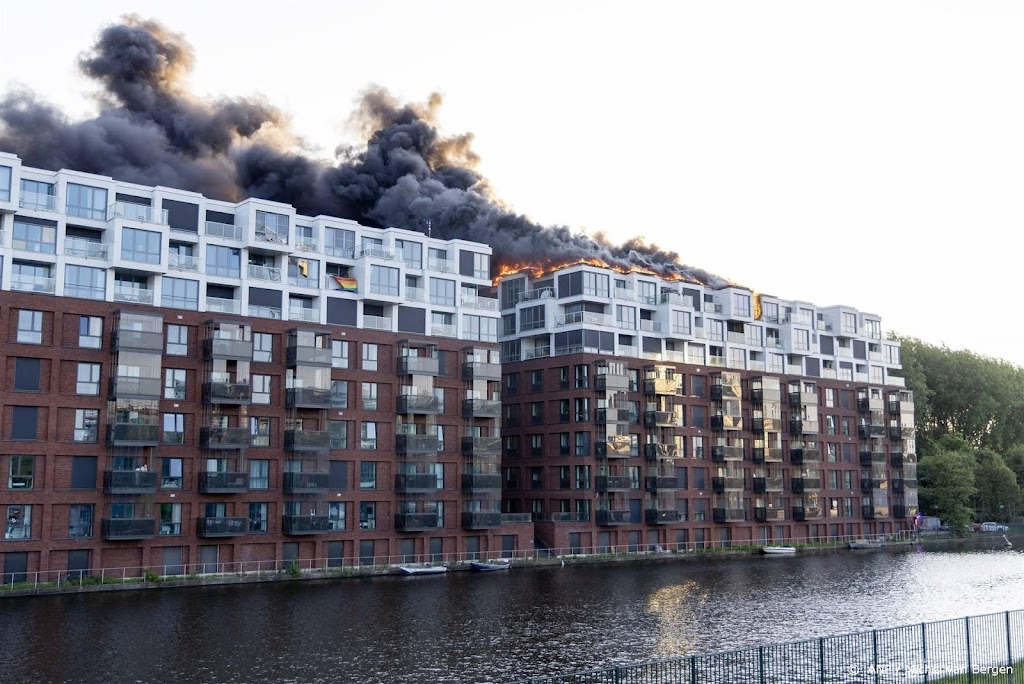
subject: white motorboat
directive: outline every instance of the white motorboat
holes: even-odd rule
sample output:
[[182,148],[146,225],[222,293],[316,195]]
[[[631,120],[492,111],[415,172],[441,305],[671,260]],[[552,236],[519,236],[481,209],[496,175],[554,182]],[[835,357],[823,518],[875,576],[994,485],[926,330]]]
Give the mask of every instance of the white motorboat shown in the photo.
[[850,549],[874,549],[881,548],[883,545],[882,541],[878,540],[862,539],[857,539],[850,541],[848,545]]
[[796,554],[796,548],[791,546],[763,546],[761,550],[765,555],[781,555]]
[[398,566],[399,570],[406,575],[419,575],[440,574],[448,571],[448,567],[444,565],[412,564]]
[[485,572],[507,570],[511,567],[511,563],[509,559],[494,559],[496,560],[480,561],[471,561],[470,565],[474,571]]

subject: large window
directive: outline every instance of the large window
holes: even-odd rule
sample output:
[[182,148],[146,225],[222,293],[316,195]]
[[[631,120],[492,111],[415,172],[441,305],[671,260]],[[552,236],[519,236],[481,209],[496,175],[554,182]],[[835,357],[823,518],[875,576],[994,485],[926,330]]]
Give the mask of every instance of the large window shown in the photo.
[[64,295],[71,297],[99,300],[105,299],[106,269],[86,267],[68,264],[65,268],[65,278]]
[[405,240],[395,240],[395,249],[399,256],[409,268],[421,269],[423,265],[422,260],[422,243]]
[[273,348],[273,334],[269,333],[253,333],[253,340],[254,349],[253,354],[253,361],[258,362],[272,362],[273,358],[272,354]]
[[332,380],[331,389],[331,402],[332,408],[341,409],[348,409],[348,381],[344,380]]
[[332,368],[349,369],[349,341],[332,340]]
[[167,326],[166,351],[167,355],[177,355],[184,356],[188,354],[188,328],[185,326],[172,324]]
[[10,199],[12,171],[11,167],[4,166],[0,166],[0,201],[9,201]]
[[184,400],[186,396],[186,369],[177,369],[169,368],[165,370],[164,397],[166,399]]
[[467,314],[463,318],[463,339],[496,342],[497,340],[497,319]]
[[102,221],[106,220],[107,210],[107,191],[104,189],[70,183],[67,183],[67,198],[66,213],[70,216],[74,216]]
[[9,462],[9,474],[8,485],[9,489],[30,490],[34,488],[34,456],[11,456]]
[[79,347],[97,349],[101,348],[102,344],[103,319],[101,317],[89,316],[81,316],[79,326]]
[[248,531],[251,533],[266,533],[268,530],[268,503],[249,503],[249,520]]
[[20,189],[19,206],[26,209],[35,210],[52,210],[56,209],[55,184],[23,179],[20,183]]
[[216,245],[207,245],[207,254],[206,271],[207,275],[230,278],[240,278],[241,253],[239,249]]
[[268,417],[250,417],[251,443],[252,447],[267,447],[270,445],[271,419]]
[[77,368],[77,374],[76,393],[82,395],[88,395],[95,396],[100,394],[100,381],[101,365],[97,363],[93,363],[79,362]]
[[377,463],[364,461],[360,463],[360,489],[375,489],[377,486]]
[[160,516],[160,522],[159,535],[177,536],[181,534],[181,504],[177,503],[163,503],[159,504]]
[[455,306],[455,282],[451,280],[436,278],[429,278],[429,291],[430,303],[437,305],[451,306]]
[[76,409],[75,414],[75,423],[73,436],[73,440],[77,442],[98,442],[99,409]]
[[378,353],[379,349],[377,344],[365,343],[362,346],[362,370],[377,371],[378,369]]
[[249,489],[269,489],[269,460],[263,459],[251,459],[249,462]]
[[261,375],[257,374],[252,376],[252,404],[271,404],[271,384],[272,380],[270,375]]
[[32,505],[8,505],[6,509],[5,524],[4,528],[5,532],[4,539],[31,539],[32,517]]
[[475,278],[486,279],[490,279],[490,264],[489,266],[490,257],[485,254],[473,253],[473,275]]
[[88,538],[93,536],[94,504],[72,504],[69,508],[69,531],[68,533],[70,538]]
[[290,284],[304,287],[315,288],[320,288],[319,267],[319,261],[303,258],[290,257],[288,261],[288,278]]
[[364,450],[376,450],[378,442],[378,426],[376,422],[363,422],[361,425],[360,448]]
[[54,254],[56,250],[56,226],[42,225],[21,220],[16,218],[14,222],[12,241],[12,247],[18,250],[41,253]]
[[165,276],[162,280],[162,305],[168,307],[192,310],[198,310],[198,297],[199,285],[198,281],[175,278]]
[[38,311],[20,310],[18,312],[16,341],[20,343],[33,344],[42,344],[43,313]]
[[374,265],[371,268],[371,276],[370,289],[371,293],[392,296],[399,296],[399,279],[400,269]]
[[361,408],[364,410],[376,411],[378,406],[378,383],[363,382],[361,385]]
[[325,254],[333,256],[338,256],[351,259],[354,258],[355,242],[355,235],[354,231],[342,229],[327,228],[325,236]]
[[122,236],[121,259],[146,263],[159,264],[161,260],[161,237],[160,233],[132,228],[123,228]]
[[185,418],[184,414],[176,413],[163,413],[163,436],[162,443],[170,445],[179,445],[183,444],[184,438],[184,424]]
[[256,239],[274,243],[287,244],[289,235],[289,221],[287,216],[264,211],[256,211],[255,220]]
[[179,458],[166,457],[161,459],[161,488],[166,489],[181,489],[183,484],[183,459]]

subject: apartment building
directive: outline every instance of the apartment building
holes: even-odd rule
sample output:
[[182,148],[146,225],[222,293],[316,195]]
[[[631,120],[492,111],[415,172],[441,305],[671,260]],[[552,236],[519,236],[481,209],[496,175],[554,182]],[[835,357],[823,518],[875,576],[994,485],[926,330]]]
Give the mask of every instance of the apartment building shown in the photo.
[[900,368],[900,342],[883,338],[879,317],[847,306],[820,307],[804,301],[787,301],[736,287],[713,289],[681,280],[578,264],[539,274],[531,271],[508,275],[499,284],[503,412],[503,505],[506,512],[531,514],[541,545],[576,552],[632,547],[753,543],[892,533],[912,527],[917,511],[913,397],[894,371]]
[[0,549],[4,577],[17,578],[27,572],[151,567],[170,575],[198,567],[209,572],[242,561],[325,559],[328,565],[481,555],[530,546],[533,535],[529,517],[501,515],[499,310],[491,290],[489,246],[458,240],[437,240],[412,231],[373,228],[330,216],[302,217],[289,205],[255,199],[226,203],[172,188],[143,186],[76,171],[27,168],[15,155],[0,153],[0,427],[0,507],[5,523]]

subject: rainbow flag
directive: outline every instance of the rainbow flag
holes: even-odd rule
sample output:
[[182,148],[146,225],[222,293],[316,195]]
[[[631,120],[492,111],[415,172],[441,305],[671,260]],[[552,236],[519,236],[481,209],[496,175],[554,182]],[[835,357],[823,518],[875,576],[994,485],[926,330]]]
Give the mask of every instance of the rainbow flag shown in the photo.
[[356,293],[358,292],[358,284],[356,279],[342,276],[332,275],[332,277],[336,282],[340,290],[347,292]]

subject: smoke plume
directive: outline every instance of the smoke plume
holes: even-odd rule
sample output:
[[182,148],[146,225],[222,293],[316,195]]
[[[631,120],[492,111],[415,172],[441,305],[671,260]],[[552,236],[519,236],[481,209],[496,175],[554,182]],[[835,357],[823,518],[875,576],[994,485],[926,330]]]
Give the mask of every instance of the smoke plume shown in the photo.
[[154,21],[131,16],[104,29],[94,47],[79,59],[80,70],[101,85],[98,116],[75,122],[28,91],[12,91],[0,98],[0,149],[18,154],[27,165],[50,169],[66,168],[111,176],[118,180],[186,189],[233,202],[252,196],[292,204],[303,214],[339,216],[372,226],[408,228],[443,238],[459,238],[491,244],[497,267],[514,264],[548,265],[594,258],[620,268],[638,267],[719,287],[727,283],[723,278],[680,264],[678,255],[636,238],[618,246],[602,235],[579,235],[564,227],[543,227],[501,205],[475,167],[479,157],[472,151],[472,134],[442,138],[434,122],[443,99],[436,92],[423,104],[401,104],[381,87],[366,90],[353,117],[366,139],[362,146],[337,148],[335,165],[322,162],[304,153],[302,140],[291,131],[288,118],[274,106],[258,98],[200,100],[185,87],[195,56],[185,38]]

